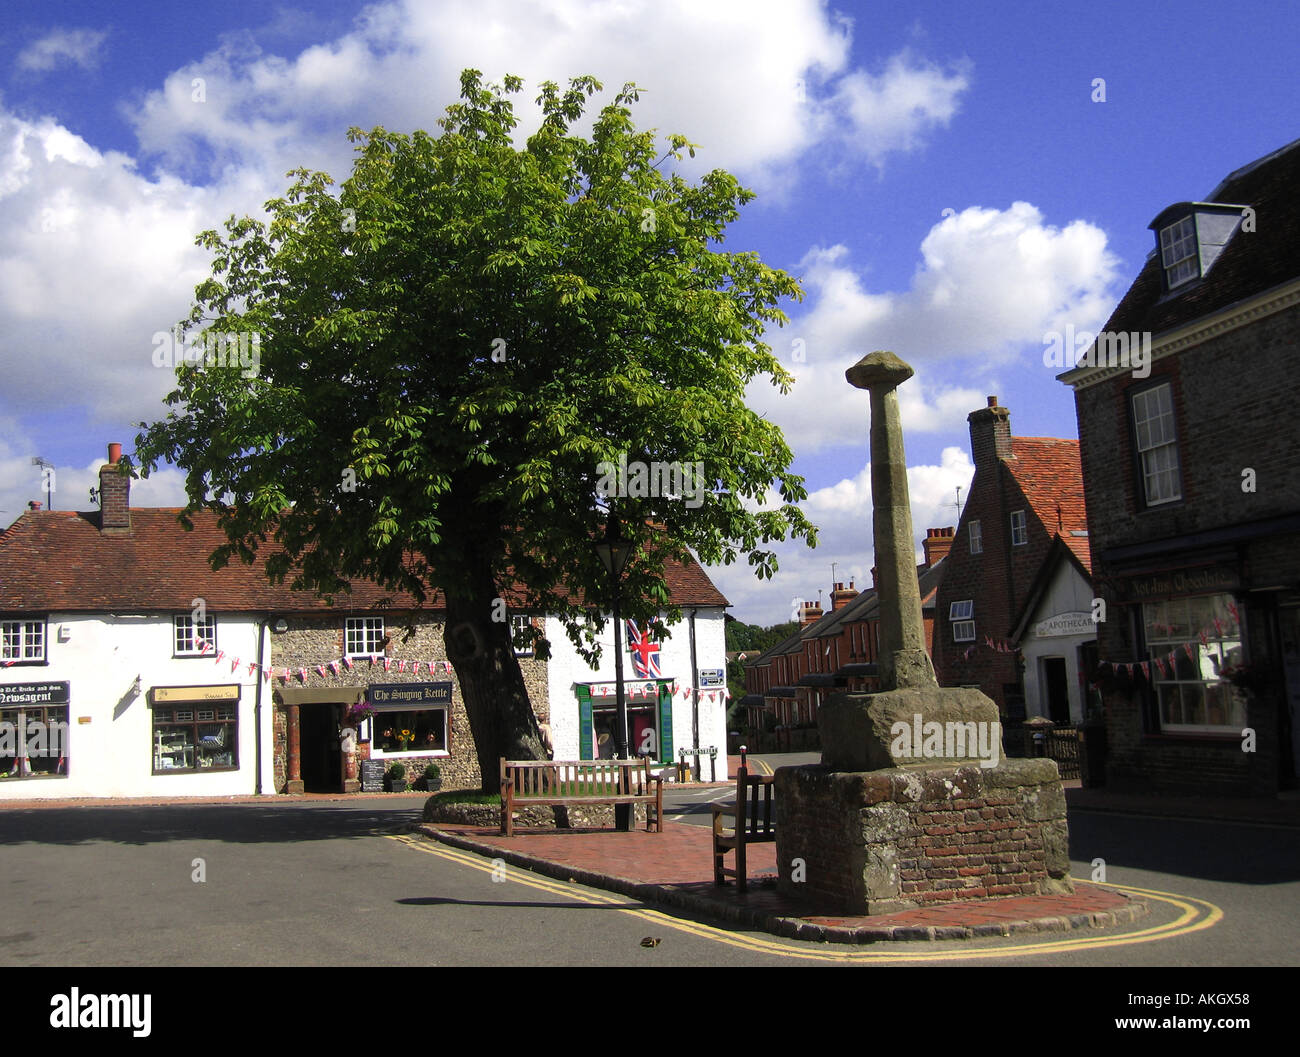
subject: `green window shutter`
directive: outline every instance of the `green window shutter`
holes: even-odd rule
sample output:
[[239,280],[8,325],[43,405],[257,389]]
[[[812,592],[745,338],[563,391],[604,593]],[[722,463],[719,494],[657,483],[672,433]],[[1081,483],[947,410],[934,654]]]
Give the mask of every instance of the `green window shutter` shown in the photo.
[[592,705],[589,687],[580,685],[576,688],[576,692],[579,706],[579,759],[588,760],[593,758],[592,751],[593,726]]
[[659,752],[657,757],[660,762],[672,762],[674,755],[674,745],[672,719],[673,701],[670,684],[660,682],[658,703],[660,736],[659,740]]

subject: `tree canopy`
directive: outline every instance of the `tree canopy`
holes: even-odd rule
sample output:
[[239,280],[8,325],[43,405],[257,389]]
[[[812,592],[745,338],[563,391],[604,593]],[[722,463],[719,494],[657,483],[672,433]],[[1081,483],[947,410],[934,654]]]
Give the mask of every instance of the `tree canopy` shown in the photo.
[[[590,546],[611,510],[638,545],[623,582],[624,613],[641,621],[672,610],[662,574],[669,559],[729,565],[743,553],[759,577],[771,577],[777,561],[766,545],[793,535],[815,543],[815,530],[796,505],[806,494],[781,431],[744,405],[746,383],[765,375],[786,392],[793,380],[762,341],[766,326],[784,324],[781,299],[802,297],[794,277],[764,265],[755,252],[721,252],[725,230],[753,194],[720,169],[692,184],[662,167],[695,147],[677,134],[657,159],[655,132],[634,129],[630,108],[639,95],[629,83],[597,115],[589,138],[570,131],[601,84],[589,76],[540,86],[541,125],[520,150],[512,142],[519,77],[485,87],[478,71],[463,72],[461,100],[438,122],[442,133],[349,130],[356,154],[353,172],[337,189],[327,174],[295,169],[285,195],[266,204],[269,224],[245,216],[197,238],[212,254],[212,276],[199,285],[186,327],[230,340],[256,335],[257,363],[185,363],[167,400],[175,409],[137,436],[135,459],[146,474],[165,459],[185,470],[189,510],[216,510],[230,542],[213,557],[216,564],[266,551],[270,574],[329,597],[364,579],[423,598],[430,586],[445,594],[449,624],[475,628],[477,663],[458,665],[475,734],[501,743],[480,747],[480,761],[532,746],[531,718],[507,628],[493,602],[511,584],[526,592],[528,610],[560,615],[575,643],[590,655],[610,582]],[[621,464],[686,469],[673,487],[636,487],[635,475],[610,474]],[[493,689],[495,705],[471,690],[467,683]]]

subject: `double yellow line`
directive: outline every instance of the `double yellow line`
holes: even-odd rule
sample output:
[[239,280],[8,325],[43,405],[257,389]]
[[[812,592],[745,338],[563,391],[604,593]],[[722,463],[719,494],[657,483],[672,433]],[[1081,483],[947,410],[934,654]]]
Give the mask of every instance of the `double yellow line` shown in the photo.
[[[590,905],[612,907],[632,917],[643,919],[657,928],[673,930],[751,952],[807,961],[871,964],[875,963],[968,961],[1119,947],[1188,935],[1215,926],[1223,917],[1223,911],[1213,904],[1191,897],[1122,885],[1104,885],[1174,906],[1179,912],[1174,921],[1118,936],[1083,935],[1075,938],[966,950],[932,950],[933,944],[914,942],[889,943],[887,950],[835,944],[798,944],[741,934],[668,915],[621,896],[578,887],[529,872],[521,867],[508,866],[510,880],[545,893]],[[404,835],[389,835],[393,839],[425,853],[489,874],[499,869],[477,854]]]

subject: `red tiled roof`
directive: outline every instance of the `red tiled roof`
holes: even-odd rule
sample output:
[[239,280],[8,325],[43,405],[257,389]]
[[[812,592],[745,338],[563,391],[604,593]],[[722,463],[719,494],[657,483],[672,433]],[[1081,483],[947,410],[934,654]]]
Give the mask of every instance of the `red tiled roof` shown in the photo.
[[[130,534],[102,535],[97,512],[41,511],[25,513],[0,536],[0,610],[110,611],[115,610],[189,610],[200,596],[209,609],[235,611],[267,610],[281,612],[391,608],[412,608],[412,596],[386,591],[369,582],[354,582],[351,593],[335,595],[333,607],[310,592],[292,591],[287,582],[274,586],[266,576],[264,559],[247,566],[236,557],[221,570],[212,571],[207,557],[227,540],[213,512],[191,514],[194,530],[186,531],[177,521],[177,508],[132,508]],[[679,605],[725,606],[729,604],[697,562],[665,565],[665,578],[672,600]],[[434,592],[425,602],[426,608],[442,608],[442,594]],[[522,602],[522,596],[506,591],[506,602]]]
[[1030,505],[1049,533],[1056,533],[1090,572],[1091,564],[1088,536],[1071,536],[1072,531],[1087,532],[1087,522],[1078,441],[1074,439],[1034,437],[1012,437],[1011,442],[1013,458],[1006,460],[1004,464],[1012,474]]

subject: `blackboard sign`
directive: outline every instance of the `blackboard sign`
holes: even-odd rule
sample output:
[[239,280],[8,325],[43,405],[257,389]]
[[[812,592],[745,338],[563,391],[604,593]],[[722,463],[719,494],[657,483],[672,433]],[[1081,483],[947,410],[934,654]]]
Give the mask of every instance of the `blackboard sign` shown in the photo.
[[361,783],[363,792],[383,792],[383,780],[385,769],[383,760],[363,760],[360,764]]

